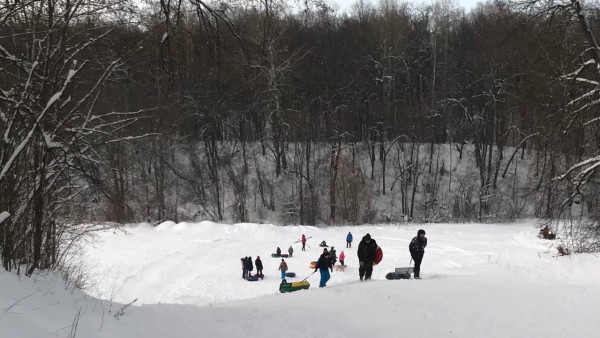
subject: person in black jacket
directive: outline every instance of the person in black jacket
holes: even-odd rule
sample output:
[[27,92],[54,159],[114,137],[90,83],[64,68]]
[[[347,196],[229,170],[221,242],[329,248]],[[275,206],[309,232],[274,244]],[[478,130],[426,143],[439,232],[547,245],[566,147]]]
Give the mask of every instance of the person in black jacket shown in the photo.
[[330,274],[329,270],[333,271],[333,267],[329,258],[329,253],[326,248],[324,251],[320,256],[317,262],[316,267],[314,272],[317,272],[317,270],[320,270],[321,277],[319,287],[322,287],[321,288],[326,286],[326,282],[330,279]]
[[414,279],[420,279],[420,267],[424,254],[424,249],[427,245],[427,239],[425,236],[425,231],[421,228],[418,232],[417,236],[412,239],[409,245],[409,249],[411,256],[415,263],[414,272]]
[[377,247],[375,240],[372,240],[370,234],[367,233],[362,239],[359,244],[357,252],[359,260],[359,272],[360,280],[363,280],[363,276],[366,280],[370,280],[371,278]]
[[259,255],[256,259],[255,261],[255,265],[257,270],[257,274],[262,274],[263,272],[263,267],[262,262]]

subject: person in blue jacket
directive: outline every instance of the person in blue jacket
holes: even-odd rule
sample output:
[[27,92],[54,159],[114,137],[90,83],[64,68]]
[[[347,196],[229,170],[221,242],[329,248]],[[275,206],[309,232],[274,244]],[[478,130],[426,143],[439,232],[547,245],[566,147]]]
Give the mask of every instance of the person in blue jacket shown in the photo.
[[353,236],[352,236],[351,232],[349,232],[346,239],[347,244],[347,248],[351,248],[351,244],[353,240]]
[[330,278],[330,271],[333,272],[333,267],[329,258],[329,253],[326,248],[320,256],[317,262],[316,267],[314,272],[317,272],[317,270],[320,270],[321,280],[320,278],[319,288],[325,287],[327,282]]
[[417,236],[412,239],[409,245],[409,249],[411,256],[415,263],[414,272],[414,279],[420,279],[420,268],[421,264],[424,254],[424,249],[427,245],[427,239],[425,236],[425,231],[421,228],[418,232]]

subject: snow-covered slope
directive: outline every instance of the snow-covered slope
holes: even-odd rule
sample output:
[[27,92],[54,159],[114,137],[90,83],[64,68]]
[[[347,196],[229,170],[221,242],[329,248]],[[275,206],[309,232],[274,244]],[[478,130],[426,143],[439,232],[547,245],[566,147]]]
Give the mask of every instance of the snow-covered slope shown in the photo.
[[[254,224],[227,225],[204,222],[196,224],[164,223],[157,227],[142,225],[128,229],[127,233],[107,231],[101,233],[94,244],[86,247],[82,258],[89,270],[89,282],[96,282],[87,292],[91,295],[115,301],[101,301],[77,292],[70,293],[54,274],[18,281],[16,275],[0,272],[0,326],[5,337],[68,337],[77,313],[80,309],[76,337],[363,337],[367,335],[390,337],[405,335],[412,337],[595,337],[600,330],[596,316],[600,308],[600,258],[593,255],[554,257],[546,242],[536,238],[537,230],[532,223],[510,224],[444,224],[343,227],[284,227]],[[270,258],[277,245],[285,252],[291,243],[295,249],[294,257],[286,259],[291,270],[298,274],[297,282],[310,274],[309,261],[316,260],[322,249],[317,246],[322,239],[346,254],[347,271],[334,271],[326,289],[318,289],[318,273],[309,277],[311,289],[288,294],[278,294],[279,276],[277,269],[280,259]],[[426,229],[429,242],[422,268],[422,280],[385,281],[385,273],[409,264],[408,243],[420,227]],[[384,250],[384,259],[374,270],[373,281],[358,282],[356,248],[361,237],[368,232]],[[241,278],[240,257],[260,255],[265,266],[265,280],[249,283]],[[302,252],[297,241],[303,233],[311,238],[306,252]],[[345,249],[345,235],[351,230],[355,238],[353,248]],[[117,309],[137,299],[118,320],[114,317]]]

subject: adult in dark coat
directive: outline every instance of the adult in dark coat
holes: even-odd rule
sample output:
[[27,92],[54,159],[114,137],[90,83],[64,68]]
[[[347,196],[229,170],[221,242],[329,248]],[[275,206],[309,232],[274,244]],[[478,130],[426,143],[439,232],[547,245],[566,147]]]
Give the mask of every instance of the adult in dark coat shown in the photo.
[[255,265],[257,270],[257,274],[262,274],[263,272],[263,265],[259,255],[256,259],[255,261]]
[[425,236],[425,231],[421,228],[418,232],[417,236],[412,239],[409,245],[409,249],[411,256],[415,263],[414,272],[414,278],[420,279],[420,268],[421,264],[424,254],[424,249],[427,245],[427,239]]
[[360,280],[366,279],[367,280],[371,279],[372,272],[373,268],[373,264],[375,259],[377,247],[376,241],[371,238],[370,234],[367,233],[362,239],[359,244],[357,252],[359,260],[359,272]]
[[246,257],[242,257],[241,259],[241,263],[243,272],[242,278],[245,279],[246,279],[248,271],[247,268],[247,261]]
[[250,255],[248,258],[249,272],[250,275],[251,273],[252,272],[254,268],[253,263]]

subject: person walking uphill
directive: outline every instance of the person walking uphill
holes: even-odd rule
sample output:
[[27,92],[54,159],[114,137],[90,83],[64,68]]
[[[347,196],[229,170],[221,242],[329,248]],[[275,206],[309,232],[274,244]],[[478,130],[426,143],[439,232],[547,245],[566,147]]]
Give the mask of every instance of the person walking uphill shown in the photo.
[[329,252],[325,249],[323,253],[320,256],[317,262],[316,267],[314,272],[320,271],[321,278],[320,281],[319,286],[320,288],[325,287],[327,282],[330,278],[330,273],[329,271],[333,272],[333,267],[329,258]]
[[286,272],[288,269],[287,263],[282,259],[278,270],[282,271],[281,272],[281,278],[284,279],[285,279]]
[[427,245],[427,239],[425,236],[425,231],[421,228],[418,232],[417,236],[412,239],[409,245],[409,249],[411,256],[415,263],[414,270],[414,279],[420,279],[420,268],[421,264],[424,254],[424,249]]
[[370,234],[367,233],[362,239],[359,245],[357,252],[359,260],[359,274],[360,280],[363,280],[363,276],[365,280],[370,280],[372,274],[373,268],[373,264],[375,259],[377,247],[375,240],[372,240]]
[[349,232],[346,238],[347,246],[347,248],[351,248],[351,244],[353,240],[353,236],[352,236],[351,232]]
[[306,238],[304,234],[303,234],[301,239],[302,245],[302,251],[305,251]]

